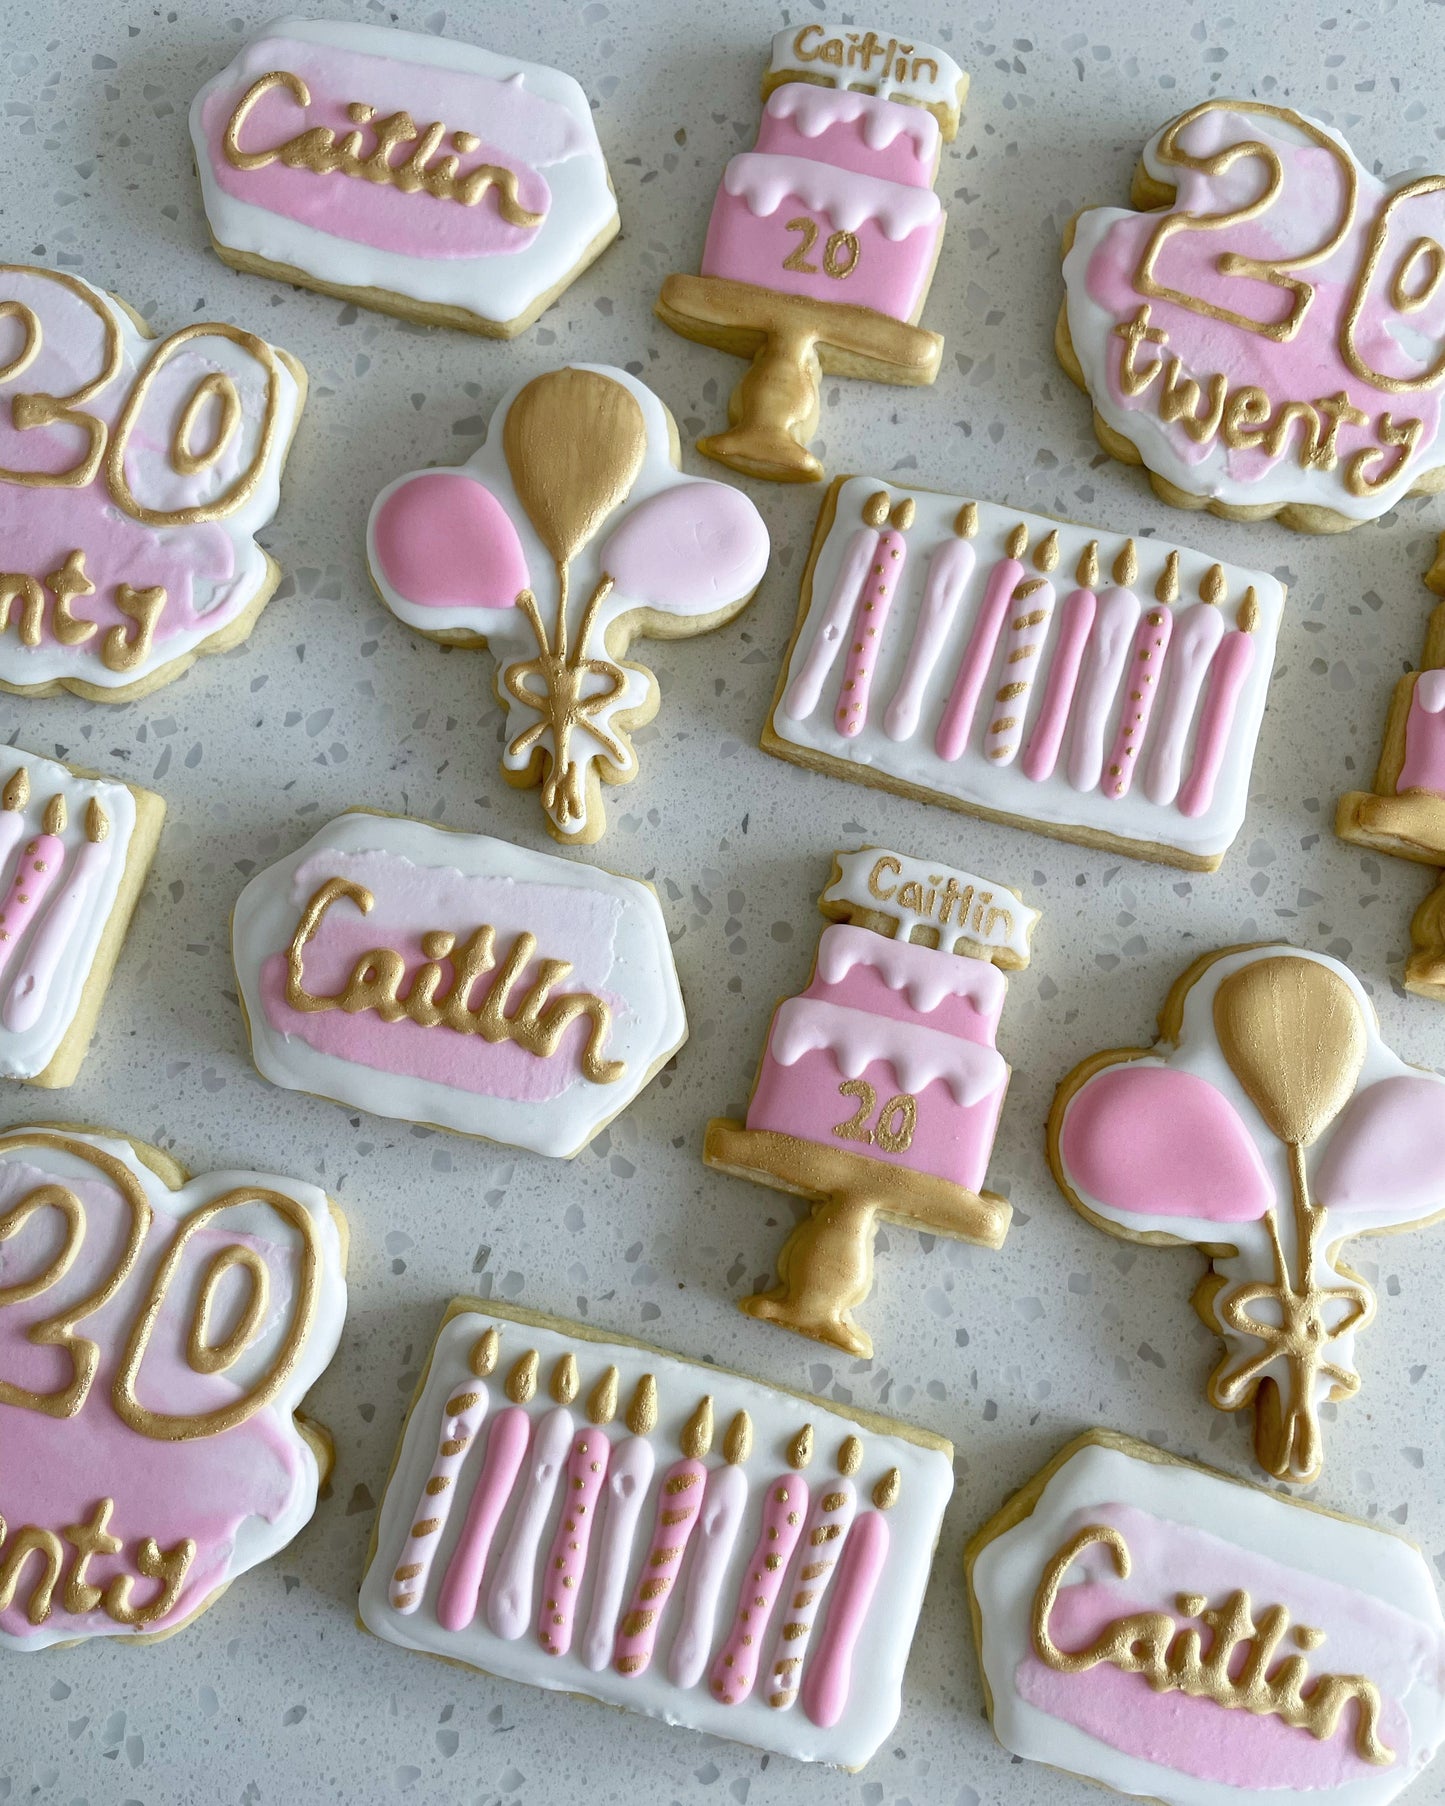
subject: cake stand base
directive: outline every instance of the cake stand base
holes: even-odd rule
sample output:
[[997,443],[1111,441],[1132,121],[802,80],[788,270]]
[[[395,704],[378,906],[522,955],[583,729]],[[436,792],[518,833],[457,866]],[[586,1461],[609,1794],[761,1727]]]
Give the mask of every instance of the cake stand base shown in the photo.
[[820,481],[824,468],[806,445],[818,423],[820,377],[826,373],[906,385],[931,385],[938,373],[943,342],[940,335],[864,307],[817,301],[719,277],[672,274],[664,282],[654,311],[680,335],[750,359],[752,364],[729,398],[729,430],[698,440],[698,450],[744,474],[776,481]]
[[919,1230],[948,1235],[994,1249],[1003,1245],[1012,1215],[1008,1200],[840,1149],[769,1131],[752,1131],[733,1119],[713,1119],[705,1132],[704,1161],[711,1167],[813,1200],[812,1213],[791,1232],[778,1256],[778,1285],[740,1301],[742,1311],[866,1359],[873,1354],[872,1338],[853,1320],[852,1309],[867,1299],[872,1287],[874,1238],[880,1216]]

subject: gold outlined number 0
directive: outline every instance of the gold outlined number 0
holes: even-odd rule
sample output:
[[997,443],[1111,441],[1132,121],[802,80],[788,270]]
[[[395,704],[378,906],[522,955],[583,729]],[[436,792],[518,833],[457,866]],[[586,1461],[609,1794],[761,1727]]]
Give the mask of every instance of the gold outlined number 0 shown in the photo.
[[[833,1133],[843,1139],[859,1141],[895,1153],[906,1151],[911,1144],[917,1125],[917,1100],[912,1094],[898,1094],[888,1099],[879,1110],[876,1089],[864,1079],[845,1081],[839,1088],[840,1096],[857,1098],[858,1106],[853,1116],[845,1122],[834,1126]],[[876,1120],[869,1125],[876,1109]]]
[[[824,243],[822,270],[832,279],[843,280],[857,267],[861,245],[855,233],[838,230],[832,233]],[[785,230],[802,234],[801,242],[783,262],[782,268],[804,274],[817,274],[819,266],[807,260],[818,238],[819,228],[815,221],[805,215],[786,222]]]

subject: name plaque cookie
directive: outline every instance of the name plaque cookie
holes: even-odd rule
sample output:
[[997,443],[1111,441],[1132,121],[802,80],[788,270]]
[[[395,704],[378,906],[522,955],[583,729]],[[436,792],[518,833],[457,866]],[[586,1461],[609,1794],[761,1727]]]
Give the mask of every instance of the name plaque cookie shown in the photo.
[[556,1156],[571,1157],[633,1100],[686,1038],[686,1021],[662,911],[651,885],[488,837],[357,811],[335,819],[296,852],[254,877],[236,902],[232,927],[234,958],[256,1066],[271,1082],[386,1116],[437,1126]]

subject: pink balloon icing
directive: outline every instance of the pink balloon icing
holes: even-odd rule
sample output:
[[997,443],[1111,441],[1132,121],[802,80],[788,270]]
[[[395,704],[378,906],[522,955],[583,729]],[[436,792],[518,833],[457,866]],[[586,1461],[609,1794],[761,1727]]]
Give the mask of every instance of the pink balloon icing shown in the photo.
[[724,483],[697,481],[669,488],[631,509],[601,549],[601,565],[626,599],[681,615],[709,613],[747,597],[761,580],[769,555],[769,537],[761,517],[749,498]]
[[1319,1165],[1314,1186],[1317,1201],[1333,1210],[1363,1210],[1397,1215],[1445,1210],[1445,1082],[1423,1074],[1393,1076],[1359,1091],[1338,1119]]
[[428,472],[409,478],[395,488],[378,511],[373,528],[374,556],[387,583],[407,601],[422,607],[503,609],[514,607],[518,593],[529,585],[529,575],[516,529],[499,500],[476,479],[462,472]]
[[1261,1218],[1276,1202],[1274,1189],[1254,1143],[1237,1112],[1220,1091],[1196,1074],[1163,1066],[1131,1064],[1105,1070],[1082,1086],[1068,1106],[1060,1141],[1066,1178],[1085,1199],[1128,1214],[1240,1223]]

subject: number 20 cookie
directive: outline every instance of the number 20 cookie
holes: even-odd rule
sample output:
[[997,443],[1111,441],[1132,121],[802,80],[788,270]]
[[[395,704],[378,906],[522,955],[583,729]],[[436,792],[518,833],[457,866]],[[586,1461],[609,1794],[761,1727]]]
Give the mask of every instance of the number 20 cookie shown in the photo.
[[157,343],[125,305],[75,275],[41,268],[0,264],[0,689],[36,694],[67,690],[96,701],[131,701],[182,674],[200,653],[226,651],[246,638],[279,579],[279,568],[253,537],[277,510],[281,472],[305,396],[306,374],[294,358],[249,332],[225,323],[186,325]]
[[1380,180],[1359,163],[1337,131],[1290,109],[1255,101],[1219,100],[1202,103],[1167,124],[1147,145],[1133,183],[1134,210],[1087,209],[1068,227],[1064,258],[1065,302],[1056,339],[1061,362],[1093,401],[1097,437],[1112,457],[1147,468],[1157,494],[1170,503],[1246,520],[1276,516],[1304,531],[1338,531],[1383,514],[1406,495],[1445,487],[1440,408],[1445,391],[1445,187],[1435,174]]

